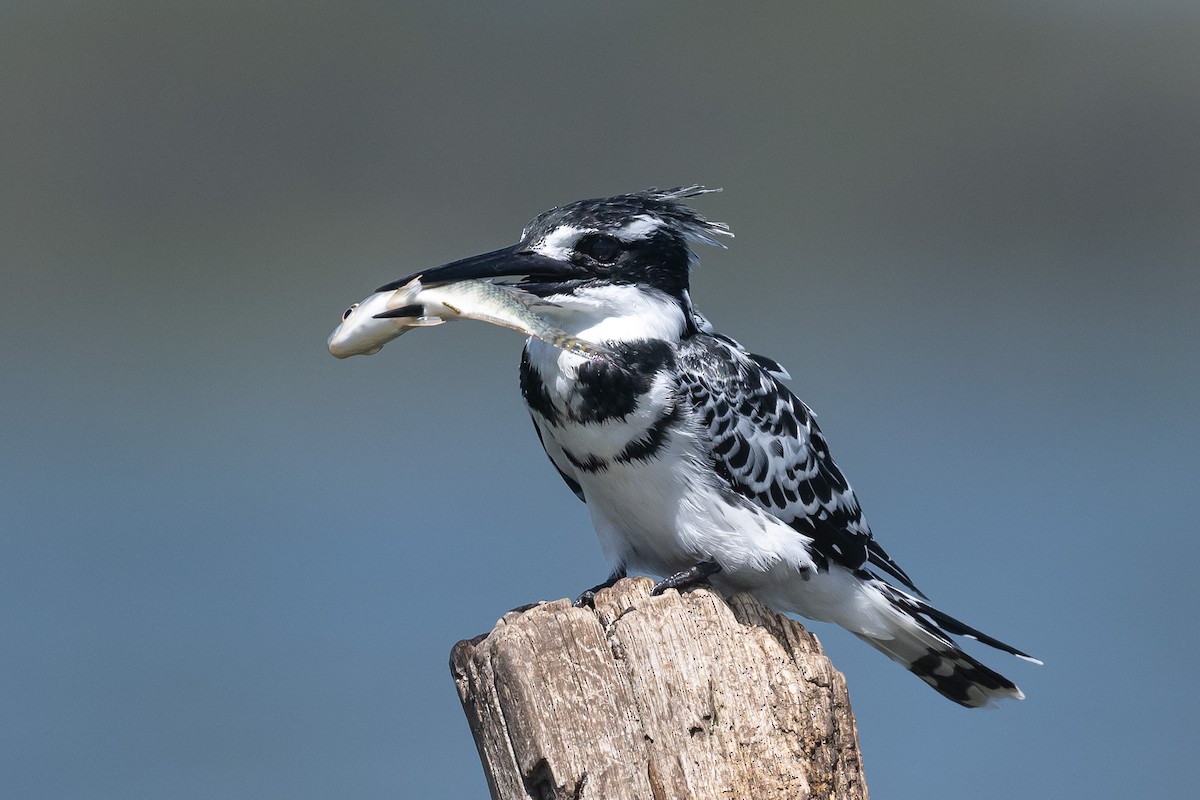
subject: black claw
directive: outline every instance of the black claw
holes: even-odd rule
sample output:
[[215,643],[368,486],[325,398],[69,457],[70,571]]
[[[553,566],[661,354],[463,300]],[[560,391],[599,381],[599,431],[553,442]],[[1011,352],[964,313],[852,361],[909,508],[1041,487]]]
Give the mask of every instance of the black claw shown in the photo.
[[706,585],[710,576],[722,570],[721,566],[714,561],[708,560],[699,563],[685,570],[680,571],[658,582],[651,590],[651,596],[659,595],[671,588],[682,590],[702,585]]
[[605,581],[585,591],[578,596],[574,602],[574,606],[580,608],[590,607],[594,608],[594,602],[596,593],[603,589],[610,588],[617,582],[626,577],[626,571],[624,567],[616,569]]

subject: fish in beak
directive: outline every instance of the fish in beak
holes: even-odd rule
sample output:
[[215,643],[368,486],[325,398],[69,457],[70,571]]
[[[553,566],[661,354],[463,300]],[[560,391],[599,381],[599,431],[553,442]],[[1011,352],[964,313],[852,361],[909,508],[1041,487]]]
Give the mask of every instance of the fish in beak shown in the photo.
[[560,349],[593,359],[610,358],[614,355],[608,348],[581,340],[557,328],[544,317],[542,312],[554,305],[520,288],[476,279],[461,280],[427,286],[420,274],[395,288],[383,287],[345,312],[342,321],[328,339],[328,349],[337,358],[375,354],[388,342],[415,327],[427,327],[458,319],[473,319],[508,328],[542,340]]

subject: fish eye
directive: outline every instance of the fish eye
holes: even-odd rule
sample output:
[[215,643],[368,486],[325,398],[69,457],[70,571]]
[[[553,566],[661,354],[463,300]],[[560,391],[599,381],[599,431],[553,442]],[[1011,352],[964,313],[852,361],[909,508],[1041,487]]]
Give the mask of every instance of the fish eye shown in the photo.
[[610,264],[617,260],[622,250],[622,244],[620,240],[613,236],[602,234],[596,234],[583,238],[576,247],[576,251],[599,263]]
[[359,304],[355,303],[345,310],[342,316],[342,321],[347,320],[352,314],[358,306]]

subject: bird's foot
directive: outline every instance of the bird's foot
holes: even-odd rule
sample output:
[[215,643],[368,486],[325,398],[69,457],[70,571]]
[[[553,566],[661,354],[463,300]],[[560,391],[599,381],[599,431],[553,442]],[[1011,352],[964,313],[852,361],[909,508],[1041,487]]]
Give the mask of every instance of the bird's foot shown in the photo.
[[603,582],[585,591],[576,598],[573,605],[578,608],[594,608],[595,594],[601,590],[612,587],[618,581],[626,577],[626,572],[624,568],[618,568]]
[[667,577],[655,584],[651,591],[652,596],[660,595],[668,589],[684,590],[702,585],[707,585],[709,577],[723,569],[715,561],[707,560]]

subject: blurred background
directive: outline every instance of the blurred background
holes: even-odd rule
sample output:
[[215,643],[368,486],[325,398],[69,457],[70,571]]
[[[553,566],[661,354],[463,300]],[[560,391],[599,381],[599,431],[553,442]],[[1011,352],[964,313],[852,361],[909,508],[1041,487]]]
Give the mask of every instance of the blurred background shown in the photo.
[[871,793],[882,798],[1189,796],[1200,696],[1195,688],[1200,434],[1200,277],[1200,6],[1193,2],[789,3],[730,4],[17,2],[0,5],[0,795],[16,798],[485,798],[488,792],[446,663],[454,642],[486,631],[512,606],[573,595],[608,574],[584,510],[543,457],[518,395],[519,336],[474,322],[409,334],[374,357],[335,361],[324,342],[346,306],[403,273],[511,243],[535,213],[578,198],[697,182],[726,189],[694,204],[736,231],[729,250],[703,251],[693,296],[720,329],[789,366],[885,546],[943,609],[1046,660],[1042,669],[993,652],[981,654],[1024,687],[1029,699],[986,714],[959,709],[839,629],[813,626],[851,686]]

